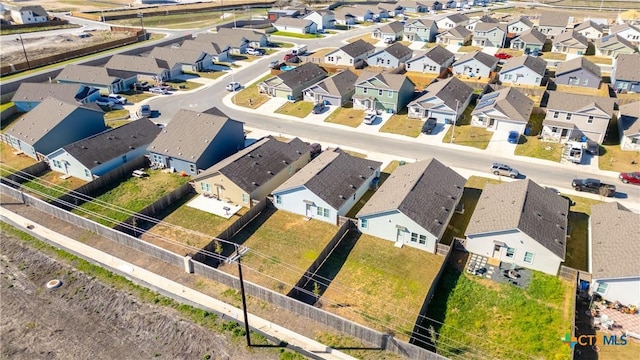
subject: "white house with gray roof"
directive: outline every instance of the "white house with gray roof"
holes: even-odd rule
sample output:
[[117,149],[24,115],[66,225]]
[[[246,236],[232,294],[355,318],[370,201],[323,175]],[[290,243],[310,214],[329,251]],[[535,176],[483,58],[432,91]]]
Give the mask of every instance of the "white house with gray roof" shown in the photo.
[[526,179],[498,184],[487,184],[483,190],[465,232],[466,240],[464,245],[467,251],[504,262],[539,271],[552,275],[556,275],[561,264],[565,260],[569,205],[568,200],[549,189],[544,188],[530,180]]
[[552,12],[548,11],[542,13],[539,20],[538,29],[541,33],[551,37],[556,36],[566,31],[569,27],[569,15],[565,13],[561,12]]
[[355,83],[358,78],[359,77],[348,69],[342,71],[311,86],[303,90],[303,94],[304,100],[316,103],[323,103],[335,106],[342,106],[349,102],[355,91]]
[[278,31],[301,34],[313,34],[317,33],[317,24],[313,21],[309,19],[303,18],[280,17],[272,24]]
[[33,109],[45,99],[51,97],[73,104],[87,104],[95,101],[100,96],[99,89],[81,84],[39,83],[30,83],[22,82],[11,99],[18,112],[27,112]]
[[134,73],[114,70],[102,67],[82,65],[70,64],[65,66],[55,79],[59,84],[69,84],[84,85],[90,87],[96,88],[103,94],[118,93],[124,91],[129,90],[129,84],[134,84],[137,80],[137,75]]
[[315,10],[317,11],[312,11],[304,16],[304,19],[313,21],[316,25],[317,31],[322,31],[328,29],[333,29],[335,26],[335,20],[334,13],[329,10]]
[[640,269],[638,262],[640,255],[640,246],[637,245],[640,238],[640,216],[616,202],[608,202],[591,206],[591,215],[589,219],[589,265],[589,271],[592,275],[590,291],[599,294],[605,299],[612,302],[618,301],[624,305],[640,306]]
[[620,92],[623,91],[635,93],[640,93],[640,70],[640,53],[635,53],[633,54],[620,54],[613,62],[613,66],[611,76],[611,82],[615,90]]
[[606,56],[614,58],[618,57],[621,54],[632,54],[637,51],[637,47],[633,44],[627,40],[617,34],[611,34],[603,37],[595,41],[596,56]]
[[231,48],[229,45],[220,45],[216,43],[204,41],[186,40],[181,44],[180,49],[195,51],[202,51],[210,57],[212,62],[224,62],[229,61]]
[[515,88],[507,87],[499,90],[483,94],[477,102],[476,106],[471,114],[471,125],[483,127],[491,131],[516,131],[520,134],[524,133],[525,128],[528,122],[532,112],[534,104],[532,100]]
[[598,89],[602,81],[601,74],[601,68],[596,64],[583,57],[579,57],[563,62],[561,62],[557,65],[555,75],[555,84],[574,86]]
[[457,26],[457,27],[443,31],[436,35],[436,42],[445,46],[448,45],[457,45],[462,46],[470,42],[472,37],[472,32],[463,26]]
[[628,23],[624,23],[622,24],[614,24],[610,26],[609,33],[612,34],[616,34],[621,37],[637,46],[640,45],[640,29],[637,25],[633,25]]
[[507,24],[507,31],[509,34],[520,35],[534,28],[534,24],[527,18],[521,17],[512,21]]
[[390,39],[397,40],[401,40],[403,35],[404,24],[398,21],[392,21],[394,22],[387,23],[375,29],[372,33],[372,37],[376,39],[383,40]]
[[455,77],[440,80],[429,85],[422,96],[408,104],[408,117],[422,119],[435,118],[439,124],[452,123],[458,120],[470,102],[473,94],[473,88],[462,81]]
[[508,58],[499,73],[499,79],[501,84],[522,85],[540,86],[545,75],[547,63],[543,58],[524,55],[517,57]]
[[324,57],[324,62],[329,64],[345,66],[353,66],[360,60],[365,60],[376,51],[375,46],[360,39],[356,41],[343,46],[335,50],[328,52]]
[[592,20],[586,20],[577,26],[573,29],[590,40],[593,41],[602,38],[605,33],[605,30],[603,25]]
[[526,53],[531,53],[536,51],[541,52],[545,44],[546,40],[546,36],[535,29],[531,29],[522,33],[518,36],[511,40],[510,44],[510,48],[513,49],[522,50]]
[[471,76],[488,77],[492,74],[490,73],[495,70],[498,63],[498,58],[480,51],[473,51],[465,54],[452,65],[453,73],[456,74],[462,74]]
[[482,47],[495,47],[500,48],[504,46],[507,32],[507,25],[500,23],[489,23],[481,22],[476,25],[473,32],[472,45]]
[[355,157],[338,149],[323,152],[272,192],[274,205],[278,209],[294,213],[299,215],[337,225],[339,216],[344,216],[359,200],[371,185],[372,181],[380,175],[380,162]]
[[408,47],[400,43],[395,43],[370,55],[366,60],[367,64],[370,66],[380,67],[393,69],[398,67],[411,58],[413,51]]
[[461,199],[466,179],[434,158],[404,165],[397,168],[367,202],[357,215],[358,221],[358,229],[363,233],[394,242],[395,247],[401,247],[405,245],[429,252],[434,253]]
[[161,82],[182,74],[181,66],[177,64],[170,64],[165,60],[149,57],[116,54],[112,56],[104,67],[108,69],[137,75],[136,76],[138,81]]
[[579,33],[573,30],[572,30],[561,33],[555,37],[552,43],[552,52],[564,53],[565,54],[582,55],[586,54],[588,47],[589,43],[588,39]]
[[396,3],[378,3],[377,6],[378,9],[382,9],[386,10],[388,15],[391,17],[395,17],[403,15],[404,11],[404,9],[400,4]]
[[39,5],[35,5],[23,6],[15,4],[3,4],[4,11],[7,11],[9,16],[14,23],[19,24],[32,24],[41,23],[49,21],[49,17],[47,11],[43,7]]
[[241,44],[244,41],[248,42],[248,46],[256,48],[264,47],[268,47],[268,39],[264,32],[262,32],[250,29],[232,28],[221,27],[217,29],[217,34],[226,36],[238,39]]
[[454,28],[458,26],[465,26],[469,22],[469,18],[463,14],[454,13],[452,14],[448,14],[443,16],[437,20],[436,19],[436,24],[439,30],[443,30],[450,29]]
[[326,71],[314,63],[306,63],[289,71],[283,72],[258,84],[259,92],[266,94],[272,97],[279,97],[286,98],[290,100],[297,100],[302,98],[303,94],[303,90],[325,78],[327,74]]
[[204,70],[213,68],[213,61],[211,55],[208,54],[201,50],[192,50],[180,48],[154,47],[148,56],[165,61],[175,74],[171,73],[170,76],[171,78],[179,76],[184,72],[199,72]]
[[596,96],[592,96],[573,94],[555,91],[550,91],[547,106],[546,113],[543,123],[542,136],[547,140],[558,142],[571,139],[579,139],[584,136],[590,140],[602,144],[610,121],[614,112],[615,99]]
[[625,104],[620,106],[618,120],[619,133],[621,137],[620,144],[622,150],[635,151],[640,151],[640,101]]
[[425,52],[414,57],[406,62],[406,66],[405,67],[407,72],[412,72],[427,73],[439,75],[453,64],[455,58],[453,53],[441,46],[434,46]]

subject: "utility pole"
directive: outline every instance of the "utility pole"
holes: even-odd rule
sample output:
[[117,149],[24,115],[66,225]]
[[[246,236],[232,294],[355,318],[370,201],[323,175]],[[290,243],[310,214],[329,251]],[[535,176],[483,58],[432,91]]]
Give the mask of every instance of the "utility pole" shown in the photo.
[[19,34],[19,39],[16,39],[17,42],[19,40],[21,43],[23,51],[27,66],[29,70],[31,69],[27,54],[23,41],[21,34]]
[[146,33],[144,27],[143,20],[143,16],[144,16],[142,12],[139,12],[137,16],[140,18],[141,27],[143,34],[145,41],[146,39]]
[[451,136],[450,143],[452,143],[454,138],[455,128],[457,122],[459,102],[460,101],[456,100],[456,106],[455,115],[453,121]]
[[237,244],[234,244],[236,249],[236,255],[232,258],[228,259],[227,262],[237,261],[238,266],[238,270],[240,285],[241,297],[243,309],[244,320],[246,337],[247,345],[249,348],[251,346],[250,331],[249,326],[245,292],[242,272],[241,261],[241,257],[249,248],[244,248],[242,252]]

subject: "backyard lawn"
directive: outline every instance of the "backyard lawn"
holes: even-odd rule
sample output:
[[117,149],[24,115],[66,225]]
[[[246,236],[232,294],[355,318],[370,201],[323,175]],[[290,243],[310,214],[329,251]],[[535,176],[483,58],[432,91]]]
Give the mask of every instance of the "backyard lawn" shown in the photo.
[[565,61],[566,59],[566,54],[562,53],[546,52],[544,52],[540,57],[546,60],[554,60]]
[[351,234],[356,242],[352,249],[346,242],[338,248],[319,272],[318,275],[332,280],[320,299],[323,308],[344,317],[381,331],[391,331],[399,338],[407,341],[435,276],[443,264],[444,257],[433,254],[407,246],[396,248],[393,242],[362,234]]
[[232,101],[237,105],[250,108],[255,109],[265,103],[269,100],[269,96],[259,93],[258,84],[274,76],[268,73],[267,75],[248,86],[247,86],[233,96]]
[[588,223],[591,212],[591,205],[599,204],[603,202],[601,201],[576,196],[562,195],[571,199],[574,205],[570,207],[568,218],[568,237],[566,243],[566,253],[564,265],[580,270],[588,271]]
[[592,62],[597,64],[610,65],[613,63],[612,58],[604,56],[599,56],[591,55],[589,56],[584,56],[584,58],[589,60]]
[[129,110],[123,109],[115,109],[111,110],[105,110],[104,116],[104,120],[107,121],[125,119],[129,118],[130,114]]
[[314,103],[307,101],[300,101],[296,102],[288,102],[283,105],[274,112],[276,113],[293,116],[300,118],[303,118],[310,114],[314,106]]
[[[268,208],[257,217],[230,240],[246,246],[251,250],[242,257],[243,269],[243,274],[247,280],[284,294],[288,293],[308,268],[316,259],[336,232],[339,227],[317,220],[306,221],[304,216],[283,211]],[[223,270],[236,274],[237,270],[235,266],[224,266]]]
[[86,181],[72,177],[65,179],[61,178],[62,174],[58,172],[49,171],[35,179],[22,184],[23,186],[35,191],[33,195],[43,200],[48,201],[51,197],[58,198],[66,193],[70,190],[73,190],[87,183]]
[[3,177],[18,170],[21,170],[36,163],[36,160],[24,154],[18,155],[13,155],[17,150],[7,144],[3,142],[0,142],[0,173]]
[[434,81],[437,77],[437,74],[421,73],[408,72],[406,75],[415,85],[416,91],[421,91]]
[[558,84],[556,86],[556,91],[575,94],[592,96],[609,97],[609,89],[608,84],[603,84],[597,89],[589,88],[577,86],[564,85]]
[[413,137],[415,138],[419,136],[424,122],[418,119],[409,119],[405,109],[401,113],[395,114],[390,117],[385,123],[380,130],[380,132],[383,132],[396,134]]
[[[125,180],[95,197],[95,200],[84,204],[78,209],[73,210],[74,213],[94,220],[106,226],[111,227],[124,220],[130,216],[130,212],[136,212],[141,210],[163,196],[174,190],[189,180],[189,177],[183,177],[178,174],[172,174],[163,172],[159,170],[153,170],[147,169],[148,177],[141,178],[131,177]],[[99,216],[93,214],[93,213],[101,215]]]
[[465,109],[463,114],[457,122],[455,126],[450,126],[447,132],[441,142],[451,142],[452,131],[456,130],[453,137],[453,143],[459,145],[475,147],[483,150],[486,149],[493,134],[482,127],[475,127],[470,125],[471,113],[475,106],[471,105]]
[[535,136],[527,136],[521,135],[520,141],[515,150],[515,155],[532,157],[556,162],[560,162],[562,154],[562,144],[553,142],[546,142],[539,139]]
[[330,123],[334,123],[352,127],[357,127],[363,123],[365,111],[364,110],[356,109],[349,107],[339,107],[330,115],[323,121]]
[[475,46],[461,46],[458,50],[458,52],[463,53],[471,52],[476,51],[481,51],[482,49],[481,47]]
[[425,319],[422,324],[423,329],[428,329],[431,325],[437,333],[436,347],[439,354],[446,356],[456,355],[461,358],[474,358],[478,356],[496,359],[570,359],[570,348],[560,341],[563,335],[573,329],[571,322],[574,311],[574,288],[571,283],[549,275],[534,271],[531,283],[526,290],[507,283],[499,284],[491,280],[460,272],[452,266],[447,266],[437,288],[428,310],[427,317],[438,322]]

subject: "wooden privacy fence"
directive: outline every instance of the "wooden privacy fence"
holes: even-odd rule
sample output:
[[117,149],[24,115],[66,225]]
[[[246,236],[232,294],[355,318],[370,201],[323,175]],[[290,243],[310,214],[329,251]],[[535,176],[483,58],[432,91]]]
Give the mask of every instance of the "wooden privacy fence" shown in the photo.
[[[40,161],[24,169],[20,169],[16,172],[9,175],[2,179],[6,181],[5,178],[12,183],[22,184],[31,181],[32,179],[40,176],[49,170],[48,164],[43,161]],[[10,172],[14,170],[4,169]],[[26,156],[25,154],[21,156]]]

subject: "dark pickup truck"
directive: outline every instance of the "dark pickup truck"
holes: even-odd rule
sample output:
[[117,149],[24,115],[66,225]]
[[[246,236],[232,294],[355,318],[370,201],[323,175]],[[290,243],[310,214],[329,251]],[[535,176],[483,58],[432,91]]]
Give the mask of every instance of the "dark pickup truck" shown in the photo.
[[581,191],[588,192],[605,196],[610,197],[614,196],[616,192],[616,186],[614,185],[603,183],[597,179],[587,178],[585,179],[574,179],[572,182],[572,187],[577,191]]

